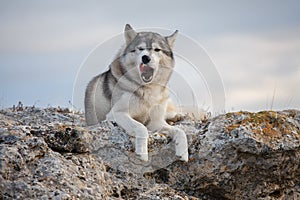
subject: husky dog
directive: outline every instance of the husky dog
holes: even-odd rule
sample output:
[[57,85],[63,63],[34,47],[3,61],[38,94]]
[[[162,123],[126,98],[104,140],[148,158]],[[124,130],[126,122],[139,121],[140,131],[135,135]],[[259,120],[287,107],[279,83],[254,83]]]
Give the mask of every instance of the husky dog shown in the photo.
[[128,23],[125,27],[124,33],[126,44],[121,49],[107,71],[93,78],[88,85],[85,94],[85,115],[87,125],[94,125],[103,120],[114,121],[121,127],[131,136],[135,137],[135,152],[143,161],[148,161],[148,151],[147,147],[148,135],[148,130],[153,131],[159,131],[172,137],[175,142],[176,154],[180,160],[188,161],[188,148],[186,135],[182,130],[166,123],[166,119],[174,117],[176,113],[170,99],[167,84],[173,71],[174,65],[174,58],[172,50],[177,34],[177,30],[170,36],[164,37],[157,33],[151,32],[136,32]]

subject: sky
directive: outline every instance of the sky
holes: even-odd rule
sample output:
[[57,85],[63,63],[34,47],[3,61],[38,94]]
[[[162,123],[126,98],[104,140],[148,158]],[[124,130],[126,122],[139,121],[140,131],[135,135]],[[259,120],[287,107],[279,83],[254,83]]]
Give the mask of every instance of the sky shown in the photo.
[[[185,56],[199,57],[200,51],[187,48],[182,42],[185,37],[202,48],[201,54],[206,54],[202,59],[211,59],[210,64],[197,63],[202,75],[198,83],[195,78],[190,86],[198,93],[206,94],[203,99],[209,98],[200,104],[207,108],[214,106],[211,100],[224,101],[224,112],[243,110],[253,111],[266,110],[281,110],[291,108],[300,109],[300,2],[288,0],[284,1],[271,0],[261,1],[254,0],[244,1],[168,1],[108,1],[46,0],[42,1],[0,0],[0,108],[10,107],[20,101],[25,105],[42,107],[55,106],[68,107],[72,104],[76,107],[81,108],[81,104],[73,100],[73,92],[81,73],[92,75],[85,66],[93,51],[100,49],[97,56],[99,63],[95,62],[95,66],[110,62],[122,44],[122,32],[126,23],[130,23],[134,28],[145,29],[170,30],[164,32],[169,34],[178,29],[182,37],[178,39],[177,53],[183,48],[188,49]],[[176,74],[188,73],[183,76],[188,79],[193,76],[192,67],[183,67],[191,60],[180,60],[181,54],[177,54]],[[204,71],[209,68],[214,68],[218,73],[215,77],[207,76]],[[104,48],[110,41],[114,41],[112,48]],[[202,90],[197,87],[206,84],[207,88]],[[223,85],[213,86],[217,82]],[[99,73],[104,68],[100,66]],[[111,58],[103,55],[111,55]]]

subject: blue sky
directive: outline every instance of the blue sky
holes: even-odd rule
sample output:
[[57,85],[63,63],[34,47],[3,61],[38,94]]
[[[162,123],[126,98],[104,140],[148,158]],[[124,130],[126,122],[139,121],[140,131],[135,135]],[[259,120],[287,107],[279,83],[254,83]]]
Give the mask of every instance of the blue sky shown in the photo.
[[[300,108],[300,11],[300,1],[252,1],[136,1],[46,1],[32,1],[0,0],[0,107],[9,107],[21,100],[26,105],[49,106],[70,106],[68,102],[72,99],[73,86],[78,70],[91,51],[99,44],[122,32],[125,24],[130,22],[135,28],[156,27],[172,30],[178,29],[181,33],[192,38],[204,48],[212,60],[220,74],[224,84],[226,101],[225,106],[226,111],[241,110],[249,110],[253,111],[269,109]],[[118,49],[109,50],[113,56]]]

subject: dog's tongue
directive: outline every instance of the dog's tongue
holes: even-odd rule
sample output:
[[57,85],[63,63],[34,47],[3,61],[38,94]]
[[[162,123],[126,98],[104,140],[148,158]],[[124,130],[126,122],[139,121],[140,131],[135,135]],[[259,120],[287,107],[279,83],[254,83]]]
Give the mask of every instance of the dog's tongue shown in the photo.
[[149,82],[151,81],[153,77],[153,73],[154,69],[146,65],[142,64],[141,63],[140,68],[141,76],[144,82]]

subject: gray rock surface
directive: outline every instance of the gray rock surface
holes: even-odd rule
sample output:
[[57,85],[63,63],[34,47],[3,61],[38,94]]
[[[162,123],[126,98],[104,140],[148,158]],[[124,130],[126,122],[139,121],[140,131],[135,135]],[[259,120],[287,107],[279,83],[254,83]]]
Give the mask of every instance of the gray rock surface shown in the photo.
[[0,199],[300,199],[300,111],[290,110],[277,112],[267,111],[256,113],[243,112],[229,113],[201,121],[195,121],[187,118],[173,124],[185,130],[188,137],[190,158],[188,163],[177,161],[174,151],[174,144],[171,139],[160,133],[150,133],[149,144],[150,161],[142,162],[134,154],[134,139],[130,137],[119,127],[107,122],[102,122],[99,126],[85,127],[83,114],[78,112],[72,112],[68,109],[54,108],[43,109],[31,107],[4,109],[0,111]]

